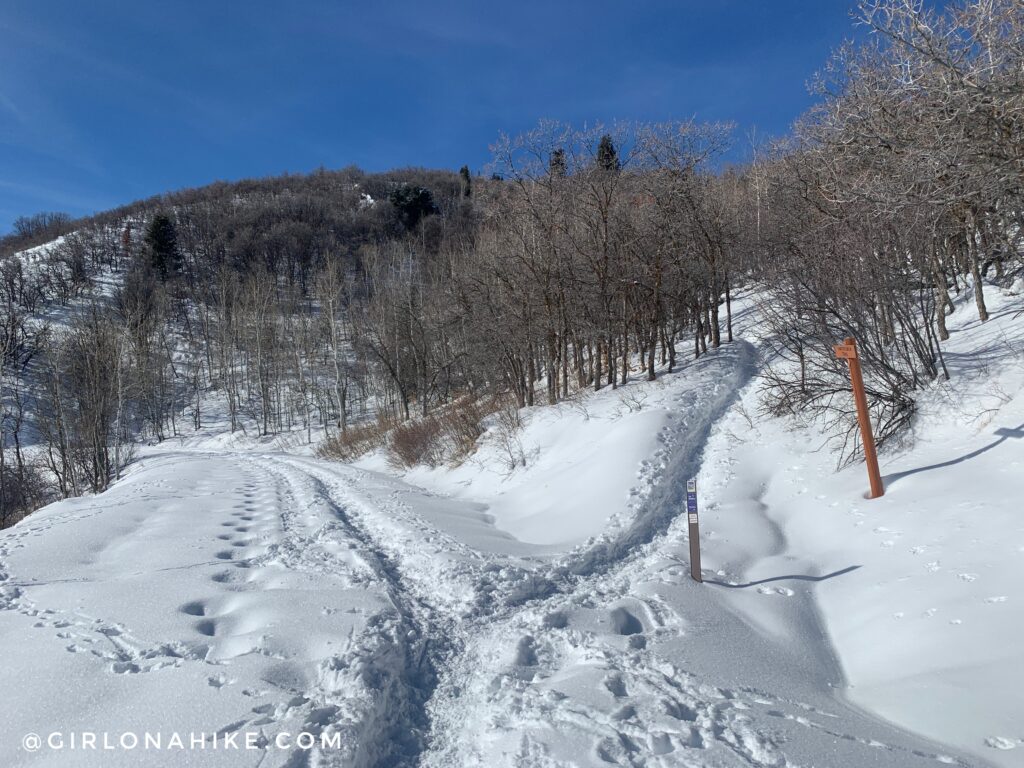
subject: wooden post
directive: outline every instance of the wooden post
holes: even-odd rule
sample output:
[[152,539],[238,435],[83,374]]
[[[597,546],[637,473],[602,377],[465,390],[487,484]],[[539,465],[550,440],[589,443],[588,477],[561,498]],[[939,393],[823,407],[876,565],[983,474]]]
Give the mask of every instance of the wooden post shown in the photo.
[[879,470],[876,450],[864,387],[861,368],[855,338],[847,337],[841,345],[835,345],[834,350],[836,357],[847,361],[850,373],[853,393],[855,401],[870,485],[870,498],[879,498],[885,493]]
[[696,478],[687,481],[687,505],[689,540],[691,567],[691,577],[698,582],[702,582],[697,499],[696,490]]

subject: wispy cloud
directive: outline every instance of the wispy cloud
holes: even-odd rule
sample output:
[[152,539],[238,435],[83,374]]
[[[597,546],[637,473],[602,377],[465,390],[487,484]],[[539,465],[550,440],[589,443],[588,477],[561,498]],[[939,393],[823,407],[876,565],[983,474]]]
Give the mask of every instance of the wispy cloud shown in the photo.
[[1,91],[0,92],[0,108],[14,116],[19,122],[25,122],[25,115],[18,107],[13,100]]
[[20,24],[16,25],[9,17],[0,21],[0,35],[5,41],[5,47],[0,56],[0,108],[15,119],[0,122],[0,144],[60,161],[80,170],[96,174],[101,169],[60,106],[40,84],[39,72],[43,65],[38,59],[41,51],[50,49],[51,41]]
[[7,41],[7,50],[0,54],[0,107],[16,117],[18,125],[0,126],[0,142],[27,149],[65,162],[81,170],[102,176],[104,167],[90,150],[88,143],[62,103],[41,86],[39,73],[49,66],[61,73],[69,71],[93,84],[100,94],[123,93],[130,102],[134,94],[146,94],[174,107],[168,112],[197,126],[209,124],[222,125],[229,119],[221,105],[197,97],[191,92],[97,51],[81,39],[64,35],[58,30],[24,21],[7,18],[0,21],[0,36]]
[[[15,196],[42,203],[46,206],[70,209],[69,212],[77,214],[102,210],[111,206],[110,201],[101,198],[80,194],[64,188],[0,179],[0,188],[8,191]],[[22,211],[27,213],[32,211]]]

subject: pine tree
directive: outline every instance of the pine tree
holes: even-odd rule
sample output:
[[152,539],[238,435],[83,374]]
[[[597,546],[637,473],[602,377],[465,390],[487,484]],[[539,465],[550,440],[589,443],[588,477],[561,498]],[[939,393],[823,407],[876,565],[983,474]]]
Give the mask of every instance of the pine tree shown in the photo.
[[567,175],[567,163],[564,149],[557,148],[551,152],[549,160],[549,173],[552,177],[559,178],[565,178]]
[[180,263],[175,226],[170,217],[162,213],[157,213],[153,218],[147,230],[145,238],[152,268],[164,280],[178,271]]
[[463,193],[463,197],[471,197],[471,186],[472,184],[470,171],[467,165],[463,165],[459,172],[462,181]]
[[404,184],[393,189],[389,197],[390,201],[396,208],[403,225],[407,230],[413,230],[424,216],[437,214],[438,210],[435,204],[430,190],[423,187]]
[[600,168],[607,171],[618,172],[621,168],[621,164],[618,158],[616,149],[610,135],[606,134],[601,137],[597,152],[597,163]]

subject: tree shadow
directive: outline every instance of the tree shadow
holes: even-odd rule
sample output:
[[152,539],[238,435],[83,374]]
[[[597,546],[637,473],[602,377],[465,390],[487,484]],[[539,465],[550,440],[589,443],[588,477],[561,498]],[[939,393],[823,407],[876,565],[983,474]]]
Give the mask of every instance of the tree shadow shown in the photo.
[[995,448],[1011,438],[1024,439],[1024,423],[1015,428],[997,428],[994,433],[999,438],[989,444],[964,455],[947,461],[887,475],[882,478],[883,484],[886,488],[903,478],[911,475],[943,468],[950,467],[976,457]]
[[758,580],[740,584],[733,584],[711,579],[705,579],[704,584],[712,584],[732,589],[747,588],[773,582],[787,580],[794,580],[818,582],[837,577],[861,568],[862,566],[858,565],[855,565],[827,574],[819,576],[792,574],[794,575],[785,575]]

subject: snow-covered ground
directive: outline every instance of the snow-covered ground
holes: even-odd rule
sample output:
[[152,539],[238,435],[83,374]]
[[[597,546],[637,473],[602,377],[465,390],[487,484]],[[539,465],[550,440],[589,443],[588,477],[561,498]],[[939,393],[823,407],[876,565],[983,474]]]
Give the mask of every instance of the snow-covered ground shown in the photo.
[[[756,410],[755,392],[746,392],[741,405],[723,419],[705,453],[702,474],[719,486],[706,519],[708,566],[724,570],[729,580],[753,585],[729,591],[736,606],[767,634],[787,639],[796,626],[766,602],[811,587],[848,684],[845,696],[859,706],[914,731],[1003,765],[1024,765],[1024,666],[1020,665],[1024,619],[1024,522],[1021,503],[1024,460],[1024,284],[1009,292],[988,289],[990,321],[981,325],[971,302],[964,301],[950,320],[952,337],[944,349],[952,380],[922,394],[912,436],[880,458],[886,496],[871,501],[863,498],[868,482],[863,464],[835,473],[833,455],[819,448],[826,438],[814,429],[796,429],[780,421],[751,419]],[[778,579],[784,573],[826,576],[819,583]]]
[[[1024,528],[1018,502],[1024,442],[1024,318],[1013,316],[1021,296],[991,292],[993,320],[981,327],[965,305],[952,317],[947,358],[954,379],[925,394],[912,441],[882,457],[887,496],[866,501],[863,466],[838,471],[817,429],[757,417],[759,354],[754,311],[739,316],[739,340],[654,381],[582,395],[572,404],[528,409],[514,448],[527,465],[509,470],[509,444],[496,426],[462,467],[394,473],[378,455],[348,466],[315,459],[306,448],[232,438],[217,429],[145,449],[119,482],[101,496],[55,503],[0,535],[0,766],[236,765],[241,766],[805,766],[1024,765],[1024,678],[1017,635],[1024,626]],[[682,490],[696,475],[702,509],[704,584],[691,582]],[[136,749],[81,748],[81,733],[139,737]],[[44,738],[42,748],[29,752],[21,742],[31,732]],[[162,750],[142,743],[145,733],[162,736]],[[206,736],[205,746],[188,749],[191,734]],[[295,743],[297,733],[310,734],[314,749]]]

